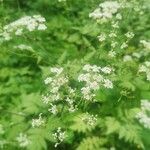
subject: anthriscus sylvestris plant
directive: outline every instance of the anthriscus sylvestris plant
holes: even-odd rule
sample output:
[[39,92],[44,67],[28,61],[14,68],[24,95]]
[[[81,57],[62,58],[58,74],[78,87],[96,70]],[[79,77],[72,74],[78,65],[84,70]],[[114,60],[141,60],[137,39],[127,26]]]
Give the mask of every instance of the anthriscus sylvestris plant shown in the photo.
[[47,0],[38,0],[35,2],[31,0],[25,1],[17,0],[17,2],[9,1],[4,1],[0,2],[0,16],[3,20],[0,24],[0,42],[1,48],[0,61],[0,95],[1,103],[0,110],[1,114],[0,123],[0,149],[9,150],[76,150],[149,150],[150,145],[149,141],[150,135],[150,48],[149,25],[150,9],[147,0],[80,0],[55,0],[51,1]]
[[[89,114],[88,109],[82,109],[89,103],[93,103],[97,101],[96,96],[96,91],[100,90],[102,88],[111,89],[113,88],[113,84],[111,80],[107,77],[108,75],[113,73],[113,69],[111,67],[105,66],[107,67],[102,67],[95,65],[85,64],[87,65],[84,65],[75,82],[78,82],[73,84],[77,85],[81,85],[79,86],[71,86],[71,80],[63,68],[59,67],[54,67],[49,69],[50,75],[44,81],[45,85],[47,85],[46,93],[42,96],[42,100],[44,104],[48,107],[47,111],[51,114],[49,115],[55,115],[53,116],[58,117],[64,113],[74,113],[74,118],[76,115],[76,113],[81,112],[86,113],[86,116],[82,117],[81,120],[82,121],[88,125],[89,127],[95,125],[95,124],[97,120],[98,114],[92,115],[94,114]],[[55,134],[54,132],[53,134],[56,141],[55,147],[56,147],[66,138],[64,137],[65,131],[61,133],[61,127],[58,127],[58,129]],[[38,119],[33,119],[32,122],[32,127],[38,127],[42,125],[43,125],[44,121],[42,119],[41,114],[40,114]],[[69,128],[69,126],[67,127],[65,128]]]

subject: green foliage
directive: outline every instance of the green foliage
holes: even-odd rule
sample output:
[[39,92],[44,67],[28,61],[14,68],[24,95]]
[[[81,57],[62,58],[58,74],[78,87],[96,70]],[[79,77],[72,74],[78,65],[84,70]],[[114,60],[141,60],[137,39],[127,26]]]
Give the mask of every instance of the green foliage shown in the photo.
[[74,117],[73,121],[74,121],[72,125],[69,127],[74,131],[86,133],[88,131],[90,131],[96,127],[92,126],[92,127],[85,123],[85,122],[81,119],[87,115],[85,114],[81,114],[77,115],[76,117]]
[[[113,28],[111,21],[103,24],[91,19],[88,15],[101,3],[105,0],[67,0],[64,2],[58,2],[58,0],[29,0],[25,1],[21,0],[0,0],[0,46],[1,50],[0,55],[0,111],[1,115],[0,120],[0,149],[9,150],[51,150],[56,149],[67,150],[137,150],[149,150],[150,146],[150,131],[141,125],[136,118],[137,113],[141,111],[140,100],[145,99],[150,100],[150,84],[146,77],[145,73],[140,73],[139,68],[143,63],[150,60],[150,50],[140,43],[140,40],[149,41],[150,37],[149,23],[150,17],[150,4],[149,0],[123,0],[129,6],[120,11],[123,18],[119,23],[119,28]],[[65,73],[69,78],[69,86],[78,89],[74,98],[78,108],[76,112],[71,113],[67,111],[68,106],[63,105],[66,98],[66,92],[67,86],[63,87],[60,93],[64,100],[57,102],[60,112],[54,116],[48,111],[50,105],[43,104],[41,96],[48,90],[52,90],[49,87],[47,90],[44,84],[44,79],[48,77],[50,73],[50,67],[63,67]],[[94,93],[96,101],[86,102],[82,97],[81,91],[82,83],[76,82],[79,74],[82,73],[81,68],[86,64],[101,66],[109,66],[114,69],[113,73],[109,75],[109,79],[113,81],[113,89],[107,89],[102,87]],[[13,35],[12,40],[2,42],[1,35],[4,26],[24,16],[38,15],[45,17],[47,29],[43,31],[38,30],[32,32],[26,31],[20,36]],[[60,126],[66,134],[65,139],[55,149],[54,144],[58,141],[52,136]],[[92,126],[82,120],[86,116],[86,112],[98,115],[96,123]],[[20,133],[26,134],[30,142],[26,147],[21,147],[17,139]],[[40,113],[45,123],[38,128],[32,128],[32,119],[38,118]],[[102,33],[106,33],[107,38],[104,42],[100,42],[97,37]],[[31,49],[22,50],[14,47],[22,44],[32,47]],[[132,31],[135,35],[131,40],[124,36],[128,31]],[[116,52],[116,57],[110,57],[108,54],[111,50]],[[121,50],[121,44],[127,41],[128,47]],[[142,55],[140,58],[132,56],[134,52]],[[131,56],[133,60],[125,61],[125,56]],[[110,37],[110,32],[114,32],[118,35],[115,37]],[[119,44],[113,49],[111,44],[116,42]],[[118,21],[113,18],[115,23]],[[122,2],[122,0],[117,1]]]
[[119,139],[122,139],[122,137],[125,141],[136,144],[138,147],[143,148],[144,148],[142,142],[140,138],[140,128],[137,126],[130,123],[122,122],[119,121],[114,118],[110,117],[109,117],[107,118],[106,119],[106,123],[105,121],[107,129],[106,135],[107,134],[111,134],[115,133],[118,134]]
[[84,150],[82,149],[89,150],[94,150],[92,149],[97,150],[105,150],[108,148],[102,147],[106,144],[107,140],[105,138],[93,137],[88,137],[84,139],[78,147],[77,150]]

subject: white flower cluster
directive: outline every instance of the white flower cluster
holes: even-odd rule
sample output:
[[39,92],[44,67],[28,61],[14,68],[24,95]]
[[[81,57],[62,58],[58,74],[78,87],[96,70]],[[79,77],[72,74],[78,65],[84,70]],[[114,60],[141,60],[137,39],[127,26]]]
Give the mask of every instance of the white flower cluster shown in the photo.
[[[103,32],[98,36],[97,37],[100,42],[106,41],[107,38],[111,38],[110,39],[117,37],[117,34],[113,31],[111,31],[107,36],[107,34]],[[118,43],[114,41],[112,41],[111,46],[112,48],[116,48],[115,47]]]
[[33,51],[32,47],[24,44],[20,44],[16,46],[14,46],[15,49],[24,50]]
[[28,139],[26,134],[20,133],[18,137],[16,139],[19,144],[19,146],[23,148],[24,147],[28,146],[30,143],[29,139]]
[[127,48],[128,46],[129,39],[130,40],[134,37],[134,33],[132,32],[129,32],[125,33],[125,37],[128,39],[124,42],[123,42],[120,48],[123,49]]
[[[110,43],[111,49],[111,51],[109,51],[108,56],[113,58],[114,56],[115,58],[116,54],[114,50],[116,47],[117,45],[118,47],[119,43],[115,41],[115,38],[117,38],[117,32],[116,31],[112,31],[108,33],[106,33],[102,32],[98,37],[97,35],[98,40],[101,42],[107,41],[108,40],[106,39],[111,40],[111,45]],[[125,34],[126,39],[127,37],[126,41],[123,42],[120,46],[121,49],[124,49],[128,47],[128,44],[130,40],[134,37],[134,33],[132,32],[128,32],[126,33]],[[119,26],[118,27],[119,29]]]
[[54,76],[52,77],[47,77],[44,81],[47,86],[48,84],[49,90],[46,96],[43,96],[43,99],[42,99],[44,103],[48,104],[49,103],[57,101],[61,99],[59,92],[60,88],[66,84],[67,82],[68,84],[68,77],[66,77],[63,73],[63,68],[59,68],[53,67],[55,68],[52,68],[51,67],[50,72],[54,74]]
[[[140,59],[141,57],[145,57],[150,54],[150,50],[149,52],[150,48],[150,42],[143,40],[140,41],[140,42],[144,47],[144,49],[142,51],[134,52],[133,53],[129,55],[129,54],[124,56],[123,59],[124,63],[125,62],[133,61],[136,57],[136,59]],[[139,71],[140,72],[146,72],[147,76],[147,80],[148,79],[150,78],[149,75],[150,70],[147,68],[149,68],[149,64],[147,61],[145,64],[140,66]],[[133,38],[134,34],[131,32],[127,32],[126,35],[128,35],[129,39],[130,38]],[[129,45],[124,46],[126,47]],[[130,34],[130,37],[129,36]]]
[[112,58],[116,57],[116,52],[113,50],[112,50],[108,52],[108,56]]
[[44,124],[44,120],[42,118],[42,112],[41,114],[40,112],[39,117],[38,119],[32,119],[32,126],[33,128],[38,127]]
[[58,101],[63,99],[62,98],[59,90],[68,83],[68,77],[65,76],[63,70],[63,68],[59,68],[53,67],[55,68],[51,68],[50,71],[53,75],[53,77],[47,77],[44,81],[46,85],[48,85],[49,90],[48,91],[47,95],[42,98],[43,103],[48,104],[52,105],[51,106],[51,107],[48,111],[52,113],[53,114],[57,114],[58,112],[57,106],[54,104],[52,104]]
[[64,135],[66,134],[64,130],[64,133],[61,128],[62,127],[58,127],[57,131],[53,134],[52,134],[54,138],[54,140],[58,141],[55,143],[55,147],[56,147],[61,143],[63,142],[66,136]]
[[74,105],[75,102],[73,98],[71,98],[67,97],[65,101],[67,102],[69,108],[68,109],[69,112],[73,112],[76,111],[77,107],[76,109],[76,105]]
[[50,102],[51,108],[48,109],[48,111],[55,115],[58,113],[58,110],[56,105],[51,103]]
[[135,52],[131,55],[134,57],[138,59],[142,57],[145,57],[150,54],[150,50],[149,52],[150,48],[150,42],[149,41],[141,40],[140,42],[144,47],[144,49],[143,49],[138,52]]
[[85,73],[80,74],[78,77],[78,81],[80,82],[84,82],[86,86],[82,87],[81,92],[83,94],[83,98],[87,100],[93,100],[93,99],[95,96],[94,91],[98,90],[101,87],[99,86],[104,86],[106,88],[113,88],[113,84],[111,80],[104,78],[103,74],[105,74],[106,75],[111,73],[112,72],[112,68],[108,67],[99,67],[95,65],[94,64],[93,66],[88,64],[83,67],[83,72]]
[[89,14],[89,18],[90,17],[98,21],[106,21],[112,18],[114,14],[116,14],[119,8],[120,10],[121,6],[117,1],[106,1],[102,3],[98,6],[100,7],[96,9],[91,13]]
[[123,58],[124,63],[125,62],[128,62],[133,60],[132,56],[128,55],[125,55]]
[[35,15],[31,16],[26,16],[19,19],[9,24],[4,26],[3,28],[3,32],[1,34],[0,32],[0,37],[2,37],[2,39],[7,41],[11,39],[12,38],[11,34],[14,33],[16,35],[22,35],[24,30],[26,29],[27,30],[31,32],[31,31],[38,30],[45,30],[47,28],[45,24],[45,20],[46,22],[45,18],[40,15]]
[[150,101],[148,100],[141,100],[141,112],[139,112],[136,116],[136,117],[139,121],[145,128],[149,128],[150,130],[150,116],[148,116],[148,113],[150,113]]
[[146,73],[147,80],[150,81],[150,61],[146,61],[144,64],[139,67],[139,72],[143,72]]
[[141,40],[140,43],[143,44],[144,47],[148,50],[150,50],[150,41]]
[[[63,100],[64,103],[65,101],[68,107],[68,111],[70,112],[74,112],[76,109],[74,104],[75,102],[74,98],[75,94],[75,89],[72,89],[68,84],[68,78],[64,73],[63,68],[57,68],[55,67],[50,69],[51,73],[53,73],[53,77],[47,77],[44,81],[47,86],[48,84],[48,88],[51,90],[48,90],[48,92],[46,96],[43,96],[42,101],[46,104],[50,104],[51,108],[48,111],[55,115],[58,113],[58,109],[56,104],[53,103]],[[64,85],[67,93],[67,94],[64,95],[66,96],[62,96],[62,91],[60,90]]]
[[128,38],[131,39],[134,37],[134,33],[132,32],[128,32],[124,35]]
[[98,40],[101,42],[106,40],[106,34],[105,33],[101,33],[98,37],[97,35]]
[[92,115],[88,113],[86,113],[86,114],[83,118],[82,116],[82,121],[91,126],[94,126],[96,124],[97,120],[97,115],[93,115],[92,113]]

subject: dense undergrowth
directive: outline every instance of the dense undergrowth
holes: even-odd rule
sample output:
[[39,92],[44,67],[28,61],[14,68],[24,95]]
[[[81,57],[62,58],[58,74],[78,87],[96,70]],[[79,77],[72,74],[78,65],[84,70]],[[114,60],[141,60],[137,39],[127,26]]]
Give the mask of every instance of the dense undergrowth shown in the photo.
[[150,10],[150,0],[121,0],[115,1],[93,0],[29,0],[25,1],[21,0],[0,0],[0,7],[0,92],[0,149],[9,150],[51,150],[55,149],[66,150],[149,150],[150,146],[150,78]]

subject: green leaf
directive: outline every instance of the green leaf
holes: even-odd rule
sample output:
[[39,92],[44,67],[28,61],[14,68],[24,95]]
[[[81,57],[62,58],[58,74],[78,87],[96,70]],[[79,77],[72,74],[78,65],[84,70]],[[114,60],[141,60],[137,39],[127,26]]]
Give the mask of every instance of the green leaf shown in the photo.
[[78,146],[76,150],[106,150],[108,149],[102,146],[104,145],[108,142],[107,141],[105,138],[101,138],[94,136],[92,137],[88,137],[84,139],[83,138],[83,142],[82,140],[79,146]]
[[35,128],[37,129],[31,129],[28,131],[29,137],[28,137],[30,141],[30,143],[27,147],[27,150],[46,150],[47,148],[46,139],[45,141],[46,134],[47,134],[45,129],[39,129]]
[[85,123],[85,122],[81,119],[87,115],[85,114],[80,114],[78,115],[73,118],[73,122],[74,122],[70,127],[70,129],[74,130],[74,131],[86,133],[88,131],[90,131],[94,129],[95,127],[96,126],[91,126]]
[[107,117],[105,120],[105,124],[107,128],[106,134],[109,134],[114,133],[118,131],[120,127],[121,126],[119,120],[118,122],[115,118],[111,117]]

